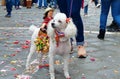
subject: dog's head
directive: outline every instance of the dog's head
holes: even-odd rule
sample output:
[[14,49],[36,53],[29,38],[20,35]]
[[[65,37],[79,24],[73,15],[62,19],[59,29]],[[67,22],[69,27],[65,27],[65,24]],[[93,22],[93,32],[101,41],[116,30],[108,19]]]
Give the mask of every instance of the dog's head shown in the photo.
[[70,37],[75,36],[77,31],[76,27],[73,22],[72,19],[67,19],[67,16],[63,13],[57,13],[51,21],[50,21],[48,25],[47,32],[49,37],[54,37],[54,32],[55,30],[61,32],[63,32],[64,33],[66,37]]
[[52,27],[58,29],[56,28],[61,29],[62,29],[66,28],[67,24],[66,19],[67,18],[65,14],[63,13],[57,13],[54,17],[52,21],[51,20],[51,25]]

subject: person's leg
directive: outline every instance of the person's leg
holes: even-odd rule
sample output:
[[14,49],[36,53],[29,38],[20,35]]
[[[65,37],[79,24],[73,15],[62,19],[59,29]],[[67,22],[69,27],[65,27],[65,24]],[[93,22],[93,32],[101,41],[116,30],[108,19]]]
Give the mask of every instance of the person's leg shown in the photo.
[[42,0],[39,0],[39,3],[38,8],[41,8],[42,6]]
[[64,13],[68,16],[67,17],[69,16],[67,9],[67,1],[65,0],[57,0],[58,5],[60,10],[60,12]]
[[104,39],[106,27],[107,18],[109,11],[111,3],[111,0],[101,0],[101,5],[102,3],[101,9],[100,22],[100,28],[98,36],[99,39]]
[[44,0],[44,8],[47,8],[47,0]]
[[[81,57],[86,57],[86,51],[84,47],[84,31],[82,19],[80,15],[81,6],[82,2],[82,0],[73,0],[72,6],[72,9],[71,6],[71,2],[72,0],[67,0],[68,6],[67,5],[68,9],[68,13],[70,14],[71,11],[71,15],[71,16],[73,20],[73,21],[77,28],[77,32],[76,41],[78,43],[76,43],[78,47],[78,56]],[[70,16],[70,15],[69,15],[69,16]]]
[[15,8],[18,9],[19,9],[20,1],[21,0],[15,0]]
[[120,0],[113,0],[111,6],[112,15],[114,20],[119,26],[120,29],[120,8],[119,10],[120,4]]
[[6,0],[6,3],[7,15],[4,16],[6,17],[11,17],[12,6],[13,2],[12,0]]
[[120,13],[120,9],[117,7],[120,7],[120,1],[118,0],[113,0],[112,4],[111,5],[111,11],[113,18],[113,19],[112,23],[108,26],[107,27],[107,31],[112,32],[119,32],[120,31],[120,27],[119,22],[120,24],[120,15],[119,17]]
[[84,8],[84,15],[87,15],[88,13],[88,3]]

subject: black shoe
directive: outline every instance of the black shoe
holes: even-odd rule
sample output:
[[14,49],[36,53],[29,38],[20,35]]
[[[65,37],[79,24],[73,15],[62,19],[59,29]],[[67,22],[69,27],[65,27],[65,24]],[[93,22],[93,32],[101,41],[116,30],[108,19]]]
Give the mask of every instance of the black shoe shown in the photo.
[[100,29],[99,33],[97,37],[99,38],[97,39],[104,40],[105,34],[105,30],[104,29]]
[[12,15],[9,14],[5,15],[5,17],[10,18],[11,16]]
[[114,21],[113,21],[111,25],[107,26],[107,31],[112,32],[120,32],[120,28],[118,24]]
[[77,57],[83,59],[87,57],[87,55],[83,56],[85,55],[81,55]]

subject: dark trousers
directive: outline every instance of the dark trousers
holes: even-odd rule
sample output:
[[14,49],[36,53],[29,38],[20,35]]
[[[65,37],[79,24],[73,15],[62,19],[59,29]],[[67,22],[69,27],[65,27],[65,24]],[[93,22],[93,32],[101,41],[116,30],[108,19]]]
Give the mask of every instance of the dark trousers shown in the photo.
[[[72,18],[75,25],[76,25],[78,32],[77,30],[76,42],[77,40],[77,45],[83,45],[84,43],[84,31],[83,33],[84,29],[83,31],[84,27],[83,29],[83,23],[81,18],[80,13],[81,8],[82,0],[73,0],[72,6],[72,8],[69,6],[71,6],[71,2],[72,0],[57,0],[60,11],[61,12],[66,14],[68,16],[66,17],[71,17]],[[71,12],[71,16],[70,14]]]
[[13,2],[12,0],[6,0],[6,7],[8,14],[11,14]]

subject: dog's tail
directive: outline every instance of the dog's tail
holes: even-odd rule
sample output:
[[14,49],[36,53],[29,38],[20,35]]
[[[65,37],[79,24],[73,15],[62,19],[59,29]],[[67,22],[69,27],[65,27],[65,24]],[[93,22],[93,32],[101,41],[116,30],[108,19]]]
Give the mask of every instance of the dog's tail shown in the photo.
[[29,30],[33,32],[38,28],[34,25],[30,25]]

